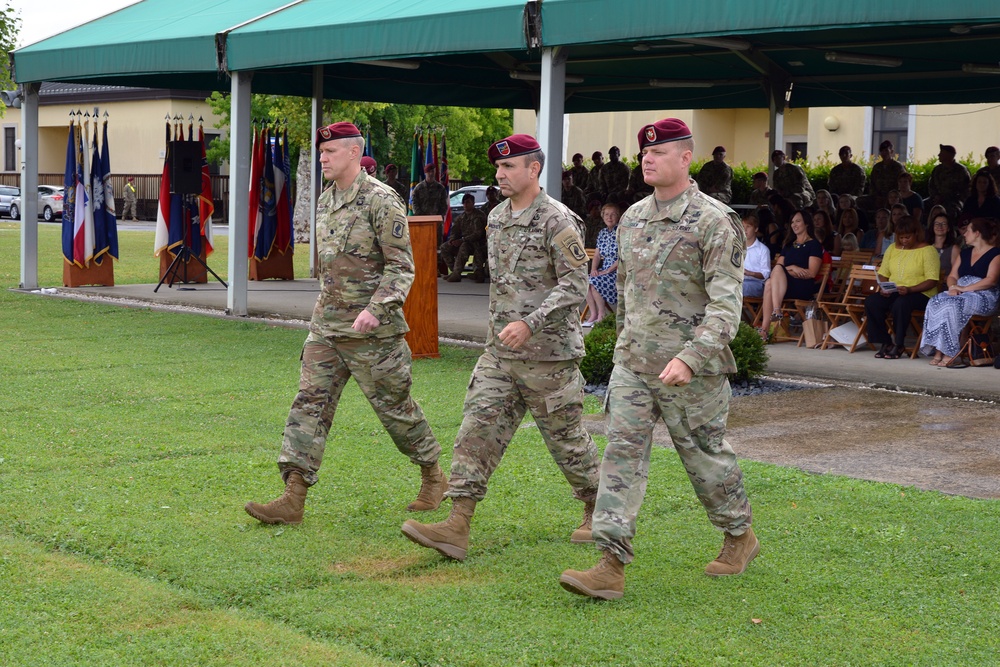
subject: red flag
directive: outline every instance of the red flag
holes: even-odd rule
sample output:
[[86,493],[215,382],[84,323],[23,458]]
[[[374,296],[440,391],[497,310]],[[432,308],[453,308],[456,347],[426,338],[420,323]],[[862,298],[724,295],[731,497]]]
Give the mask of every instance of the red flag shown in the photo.
[[255,248],[258,224],[260,191],[261,179],[263,174],[264,158],[264,132],[262,127],[260,134],[255,133],[250,177],[249,194],[249,214],[248,257],[253,257]]
[[169,246],[169,227],[171,198],[170,155],[171,127],[168,119],[166,126],[165,156],[161,179],[158,202],[154,248],[154,256],[158,256]]
[[199,220],[206,258],[214,251],[214,239],[212,227],[212,218],[214,211],[214,203],[212,191],[212,184],[207,161],[205,138],[203,126],[199,124],[199,139],[201,146],[201,192],[199,196]]

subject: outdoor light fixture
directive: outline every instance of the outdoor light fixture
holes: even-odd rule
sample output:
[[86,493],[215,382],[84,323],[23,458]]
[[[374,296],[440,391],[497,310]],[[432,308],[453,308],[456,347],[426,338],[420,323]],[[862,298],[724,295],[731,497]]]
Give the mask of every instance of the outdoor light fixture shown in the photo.
[[411,70],[416,70],[420,68],[420,63],[415,61],[380,60],[379,60],[370,60],[366,61],[357,61],[357,64],[369,65],[374,66],[400,69]]
[[718,38],[700,38],[676,39],[673,41],[692,45],[713,47],[736,51],[746,51],[751,49],[752,45],[746,41],[741,39],[720,37]]
[[825,59],[829,62],[854,64],[887,67],[898,67],[902,65],[903,61],[899,58],[846,53],[831,51],[825,53]]
[[9,108],[20,108],[24,97],[23,90],[19,87],[18,89],[9,91],[5,90],[0,92],[0,101]]
[[[511,79],[525,81],[541,81],[542,78],[540,73],[517,71],[510,71],[509,75]],[[584,81],[584,77],[567,75],[564,79],[566,83],[581,83]]]
[[982,65],[978,64],[966,63],[961,66],[962,72],[976,74],[1000,74],[1000,66]]
[[656,88],[708,88],[713,87],[714,83],[707,81],[677,80],[656,79],[649,79],[649,86]]

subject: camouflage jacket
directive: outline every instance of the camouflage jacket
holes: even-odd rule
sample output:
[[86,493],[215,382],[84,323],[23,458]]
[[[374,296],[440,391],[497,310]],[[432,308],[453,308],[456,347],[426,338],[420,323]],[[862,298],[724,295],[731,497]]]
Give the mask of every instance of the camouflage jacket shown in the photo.
[[578,167],[574,166],[569,169],[572,175],[574,185],[580,188],[581,190],[586,191],[588,187],[589,175],[587,168],[582,165]]
[[626,164],[620,161],[615,163],[609,162],[602,167],[600,174],[600,190],[606,195],[623,192],[628,188],[630,174],[630,170]]
[[618,335],[613,361],[634,372],[659,374],[674,357],[688,365],[696,375],[713,375],[736,372],[735,359],[728,345],[737,332],[741,315],[745,237],[739,217],[727,206],[700,192],[692,179],[689,188],[658,213],[653,195],[627,209],[618,227],[619,261],[617,276],[618,305],[616,314]]
[[961,205],[969,194],[970,182],[970,175],[967,168],[957,161],[950,164],[938,164],[932,171],[928,183],[928,191],[932,199],[936,197],[943,201],[957,202]]
[[405,206],[409,203],[410,194],[409,191],[409,186],[398,180],[391,183],[388,180],[384,183],[397,192]]
[[[402,203],[393,189],[362,171],[346,191],[338,192],[334,184],[321,195],[318,203],[316,233],[321,273],[321,291],[315,306],[309,330],[315,335],[378,338],[404,334],[409,330],[401,310],[414,277],[414,268],[407,221]],[[358,333],[351,326],[362,310],[367,310],[382,323],[369,333]]]
[[893,158],[887,161],[881,160],[873,165],[870,176],[870,191],[872,195],[879,197],[886,197],[889,191],[898,189],[898,178],[905,170],[902,164]]
[[465,242],[472,244],[477,244],[485,239],[487,218],[485,213],[478,209],[475,209],[470,213],[463,211],[461,214],[457,215],[452,224],[452,229],[448,239],[460,239]]
[[731,167],[724,162],[718,163],[713,159],[706,163],[700,170],[696,178],[700,191],[718,200],[728,204],[732,198],[732,184],[733,172]]
[[574,185],[568,189],[563,187],[561,195],[561,202],[569,208],[579,217],[583,218],[586,214],[586,199],[583,190]]
[[439,215],[445,218],[449,205],[449,194],[444,185],[436,181],[433,184],[425,180],[415,186],[412,193],[412,207],[415,215]]
[[[588,260],[581,235],[581,221],[564,205],[550,197],[543,190],[517,218],[512,217],[510,200],[505,200],[490,213],[487,230],[489,267],[492,280],[490,287],[490,315],[486,344],[501,358],[542,361],[553,361],[583,358],[584,350],[579,309],[585,298],[588,282]],[[497,336],[510,322],[525,321],[533,335],[522,348],[515,351],[502,344]]]
[[812,205],[815,200],[815,194],[812,186],[808,179],[806,174],[802,167],[790,162],[786,162],[779,168],[775,169],[773,176],[774,189],[785,198],[792,202],[796,208],[804,208]]
[[633,195],[643,195],[651,193],[654,188],[646,183],[644,177],[642,170],[641,159],[639,164],[631,170],[629,181],[629,190],[631,190]]
[[[867,178],[864,170],[861,166],[854,163],[845,164],[839,163],[832,168],[829,174],[828,189],[833,195],[849,194],[856,197],[863,193]],[[889,189],[897,189],[895,185]]]

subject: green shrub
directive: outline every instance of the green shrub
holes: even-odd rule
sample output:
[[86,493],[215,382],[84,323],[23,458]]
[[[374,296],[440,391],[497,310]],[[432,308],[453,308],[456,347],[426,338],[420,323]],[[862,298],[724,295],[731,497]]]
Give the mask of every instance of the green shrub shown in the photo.
[[[594,325],[592,330],[585,338],[585,356],[581,362],[580,368],[587,384],[604,384],[608,382],[613,368],[613,354],[616,341],[616,326],[614,314],[609,314],[605,319]],[[765,372],[768,359],[765,345],[755,330],[745,322],[741,322],[736,337],[729,343],[737,363],[737,372],[729,377],[734,380],[749,380],[759,377]]]
[[729,344],[735,358],[737,367],[737,372],[729,377],[733,380],[751,380],[760,376],[765,372],[768,360],[766,346],[754,328],[745,322],[741,322],[737,334]]
[[603,384],[608,382],[613,366],[613,354],[617,336],[616,331],[615,314],[609,313],[604,319],[594,325],[592,329],[584,338],[585,356],[581,361],[580,368],[584,378],[588,384]]

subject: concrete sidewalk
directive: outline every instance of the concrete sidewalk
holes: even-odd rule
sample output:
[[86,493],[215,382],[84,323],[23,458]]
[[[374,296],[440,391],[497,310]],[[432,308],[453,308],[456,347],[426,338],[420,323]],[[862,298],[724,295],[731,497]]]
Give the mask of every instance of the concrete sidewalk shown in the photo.
[[[866,350],[850,354],[845,349],[811,350],[788,342],[769,346],[769,375],[824,380],[938,395],[1000,401],[1000,372],[992,367],[949,369],[928,366],[927,358],[890,360],[874,359],[874,351]],[[123,285],[112,287],[58,288],[55,295],[73,298],[102,298],[137,307],[196,308],[218,316],[225,316],[227,293],[222,285],[215,281],[205,284],[168,287],[164,285],[154,294],[154,285]],[[489,285],[470,282],[450,283],[438,280],[439,334],[442,338],[481,342],[485,340],[488,312]],[[248,294],[248,311],[252,317],[291,321],[292,326],[303,326],[310,318],[319,287],[317,279],[289,281],[255,281],[250,283]]]

